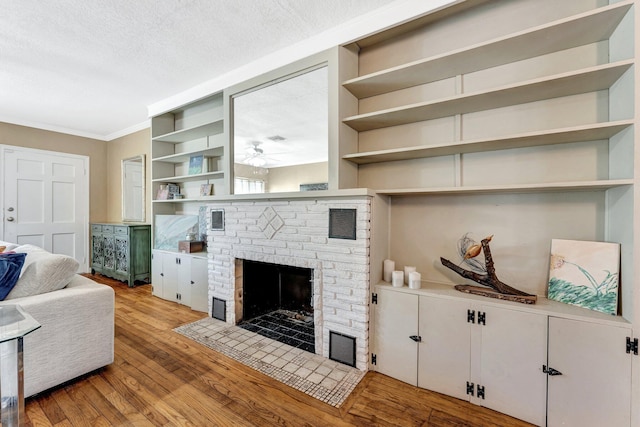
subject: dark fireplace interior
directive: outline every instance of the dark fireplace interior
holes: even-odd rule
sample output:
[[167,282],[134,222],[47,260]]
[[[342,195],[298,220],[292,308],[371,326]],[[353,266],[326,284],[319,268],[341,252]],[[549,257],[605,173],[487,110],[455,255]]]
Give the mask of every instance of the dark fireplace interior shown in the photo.
[[243,260],[243,307],[242,320],[239,325],[244,328],[273,339],[311,352],[315,352],[315,345],[312,302],[313,298],[312,269]]

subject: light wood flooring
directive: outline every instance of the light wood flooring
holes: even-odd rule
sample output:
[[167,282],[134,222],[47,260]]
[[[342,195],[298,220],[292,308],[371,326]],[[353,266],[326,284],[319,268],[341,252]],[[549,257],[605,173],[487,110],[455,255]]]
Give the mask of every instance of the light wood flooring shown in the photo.
[[27,426],[378,426],[528,426],[528,424],[484,408],[408,385],[378,373],[369,372],[340,409],[331,407],[172,331],[175,327],[201,318],[207,315],[152,296],[150,284],[129,289],[125,284],[100,276],[94,276],[95,280],[113,287],[116,293],[115,336],[115,363],[77,380],[26,400]]

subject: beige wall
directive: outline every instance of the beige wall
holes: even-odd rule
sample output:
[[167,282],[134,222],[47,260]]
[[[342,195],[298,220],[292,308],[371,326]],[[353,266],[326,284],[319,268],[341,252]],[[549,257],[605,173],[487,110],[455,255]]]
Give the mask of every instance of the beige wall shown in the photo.
[[269,169],[269,177],[268,181],[267,192],[286,192],[299,191],[301,184],[311,184],[328,182],[328,167],[326,162],[301,165]]
[[106,197],[108,184],[107,175],[107,163],[103,160],[107,159],[107,142],[99,140],[81,137],[0,122],[0,144],[52,151],[87,156],[89,157],[90,184],[90,222],[96,222],[108,220],[107,211],[108,202]]
[[120,222],[122,218],[121,187],[121,163],[122,159],[144,154],[146,165],[146,204],[145,208],[146,222],[150,222],[151,203],[150,190],[150,130],[146,129],[108,142],[99,140],[4,123],[0,122],[0,144],[89,156],[90,184],[90,222]]
[[151,223],[151,186],[150,179],[151,175],[150,136],[150,130],[148,128],[108,142],[107,141],[106,172],[107,189],[106,192],[107,198],[106,220],[110,222],[120,222],[122,219],[122,199],[121,174],[122,160],[128,158],[140,155],[145,155],[145,222]]

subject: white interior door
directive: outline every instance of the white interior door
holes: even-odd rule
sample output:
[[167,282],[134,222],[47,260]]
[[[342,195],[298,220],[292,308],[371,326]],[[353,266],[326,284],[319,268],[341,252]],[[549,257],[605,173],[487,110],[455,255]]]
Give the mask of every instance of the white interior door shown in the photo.
[[54,152],[13,147],[4,147],[2,175],[3,189],[3,234],[4,240],[22,244],[34,244],[54,253],[69,255],[78,260],[83,271],[88,269],[87,258],[89,211],[88,158],[84,156],[78,156]]

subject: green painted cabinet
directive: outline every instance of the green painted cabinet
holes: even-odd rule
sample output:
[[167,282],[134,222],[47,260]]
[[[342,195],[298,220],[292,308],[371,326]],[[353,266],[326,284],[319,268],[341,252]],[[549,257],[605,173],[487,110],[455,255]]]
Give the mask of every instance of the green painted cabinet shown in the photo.
[[128,283],[130,287],[134,286],[136,280],[149,283],[151,276],[151,247],[150,224],[93,223],[91,227],[91,270],[92,274],[99,273]]

